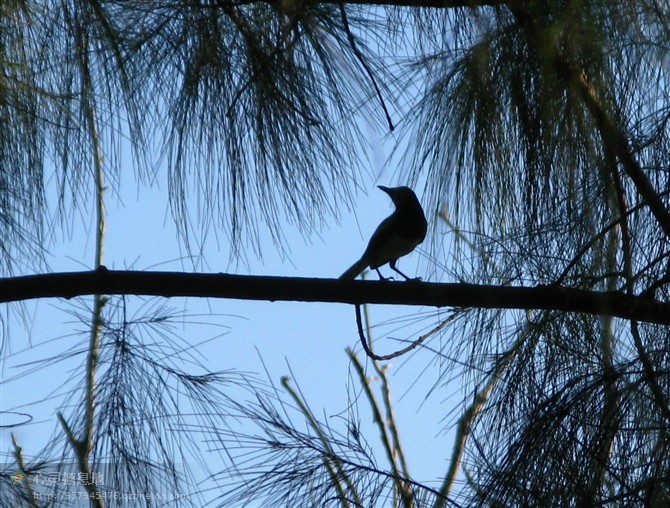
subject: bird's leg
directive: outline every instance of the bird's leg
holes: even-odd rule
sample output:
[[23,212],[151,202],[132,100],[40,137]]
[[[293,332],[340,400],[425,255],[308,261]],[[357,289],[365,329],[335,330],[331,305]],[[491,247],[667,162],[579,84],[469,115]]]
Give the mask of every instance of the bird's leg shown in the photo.
[[375,269],[377,272],[380,279],[380,280],[385,281],[394,280],[393,277],[389,277],[387,278],[383,276],[379,269],[380,268],[375,268]]
[[419,281],[422,279],[419,277],[415,278],[411,278],[407,276],[397,268],[395,264],[397,260],[392,260],[389,264],[390,267],[395,271],[404,277],[406,281],[410,281],[410,280],[415,281]]

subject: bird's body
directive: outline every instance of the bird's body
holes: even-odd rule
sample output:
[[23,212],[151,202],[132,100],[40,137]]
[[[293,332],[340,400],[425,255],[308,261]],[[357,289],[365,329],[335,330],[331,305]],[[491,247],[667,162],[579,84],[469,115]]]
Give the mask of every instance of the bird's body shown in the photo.
[[407,187],[388,188],[381,186],[379,188],[390,196],[396,207],[395,211],[380,224],[373,234],[364,253],[359,260],[350,267],[345,273],[341,275],[339,279],[354,279],[367,267],[377,270],[379,277],[383,278],[378,268],[388,262],[391,268],[407,279],[410,279],[397,269],[395,264],[399,258],[409,253],[424,240],[427,230],[427,222],[422,208],[414,192]]

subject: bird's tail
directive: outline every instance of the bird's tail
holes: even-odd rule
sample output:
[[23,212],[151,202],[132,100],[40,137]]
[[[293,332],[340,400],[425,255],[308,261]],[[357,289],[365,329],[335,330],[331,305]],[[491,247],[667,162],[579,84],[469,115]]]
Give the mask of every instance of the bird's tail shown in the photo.
[[356,278],[369,264],[367,261],[362,258],[356,262],[338,278],[344,280],[352,280]]

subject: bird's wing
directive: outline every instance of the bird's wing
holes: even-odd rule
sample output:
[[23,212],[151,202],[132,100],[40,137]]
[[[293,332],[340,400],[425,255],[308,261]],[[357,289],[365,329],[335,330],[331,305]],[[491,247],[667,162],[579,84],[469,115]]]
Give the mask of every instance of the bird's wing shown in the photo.
[[368,263],[371,268],[376,268],[396,259],[410,252],[417,244],[412,239],[399,234],[398,221],[398,214],[394,213],[383,221],[374,232],[371,238],[363,257]]
[[371,265],[374,269],[384,263],[372,264],[379,258],[376,254],[388,240],[390,236],[390,229],[392,229],[392,220],[393,214],[381,222],[372,235],[366,249],[360,259],[354,263],[351,267],[340,276],[340,279],[348,279],[353,280],[366,268]]

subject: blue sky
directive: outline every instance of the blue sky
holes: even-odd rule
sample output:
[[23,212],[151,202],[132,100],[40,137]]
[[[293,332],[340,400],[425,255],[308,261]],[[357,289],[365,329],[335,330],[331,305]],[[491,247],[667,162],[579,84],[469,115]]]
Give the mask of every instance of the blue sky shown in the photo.
[[[216,337],[197,347],[203,362],[214,371],[231,369],[268,375],[278,386],[280,377],[291,374],[315,413],[333,422],[347,413],[347,386],[351,381],[345,347],[359,349],[353,306],[294,302],[259,302],[179,298],[163,302],[192,316],[188,321],[210,323],[206,325],[185,325],[181,334],[190,343]],[[85,313],[91,299],[80,299],[76,303],[47,300],[26,303],[22,314],[13,314],[9,322],[10,334],[5,337],[1,376],[6,382],[0,385],[3,410],[19,407],[36,418],[29,426],[0,430],[2,453],[11,452],[10,431],[16,435],[27,456],[36,453],[57,425],[55,414],[68,388],[66,378],[80,375],[81,356],[77,361],[65,362],[15,378],[19,372],[30,372],[33,361],[58,355],[73,346],[86,344],[86,324],[76,322],[67,311],[75,306]],[[385,164],[392,140],[372,142],[370,176],[356,199],[352,214],[344,210],[339,221],[332,220],[319,234],[307,240],[290,228],[285,229],[289,255],[277,252],[268,233],[262,233],[263,257],[257,258],[249,251],[244,263],[232,263],[223,241],[208,241],[203,252],[209,271],[328,278],[337,277],[360,256],[377,224],[394,210],[389,197],[375,186],[404,184]],[[447,469],[454,433],[445,431],[453,422],[455,405],[459,398],[459,382],[433,391],[429,398],[425,398],[443,371],[430,353],[420,352],[390,361],[390,373],[400,431],[415,479],[435,485]],[[128,173],[123,174],[121,198],[108,191],[105,263],[111,269],[164,270],[193,270],[191,262],[183,257],[167,207],[165,184],[152,189],[139,188]],[[93,217],[79,216],[68,226],[69,236],[57,238],[50,249],[49,262],[53,271],[90,270],[93,257]],[[372,323],[384,325],[374,329],[380,354],[395,351],[394,339],[414,339],[436,320],[411,324],[416,312],[435,314],[434,309],[388,306],[371,307]],[[424,276],[431,271],[432,261],[425,255],[426,245],[400,261],[399,266],[406,273]],[[377,443],[378,434],[364,400],[359,405],[359,414],[370,443]],[[25,406],[27,402],[40,400],[55,393],[54,399]],[[429,205],[424,202],[429,222],[435,221]],[[136,307],[148,299],[130,298]],[[382,449],[377,447],[377,458],[383,463]],[[1,417],[6,424],[12,421],[7,413]],[[23,326],[17,318],[26,317]]]

